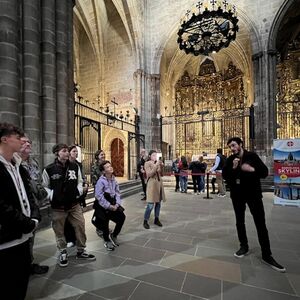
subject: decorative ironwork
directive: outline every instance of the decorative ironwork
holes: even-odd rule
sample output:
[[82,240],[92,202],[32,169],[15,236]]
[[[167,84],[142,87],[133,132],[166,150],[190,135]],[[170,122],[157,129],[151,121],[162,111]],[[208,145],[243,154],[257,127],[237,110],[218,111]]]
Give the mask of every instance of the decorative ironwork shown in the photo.
[[276,97],[277,111],[277,138],[283,139],[296,138],[300,138],[300,41],[299,34],[297,41],[291,42],[292,47],[289,48],[289,52],[286,59],[277,65],[277,93]]
[[248,146],[249,138],[250,107],[246,107],[242,72],[231,63],[225,71],[202,76],[197,76],[191,77],[186,71],[177,83],[175,87],[176,98],[175,99],[174,116],[165,116],[163,120],[163,125],[170,124],[175,122],[176,138],[176,153],[184,155],[190,156],[204,152],[209,153],[215,153],[217,148],[223,148],[227,150],[226,143],[227,139],[234,135],[241,136]]
[[238,20],[235,6],[230,5],[227,1],[220,1],[213,0],[209,1],[199,1],[197,5],[192,10],[188,10],[182,20],[181,26],[178,32],[178,37],[177,41],[180,49],[185,51],[187,54],[191,53],[197,56],[201,54],[207,55],[212,52],[217,52],[224,48],[228,47],[231,42],[235,40],[239,28],[237,24]]

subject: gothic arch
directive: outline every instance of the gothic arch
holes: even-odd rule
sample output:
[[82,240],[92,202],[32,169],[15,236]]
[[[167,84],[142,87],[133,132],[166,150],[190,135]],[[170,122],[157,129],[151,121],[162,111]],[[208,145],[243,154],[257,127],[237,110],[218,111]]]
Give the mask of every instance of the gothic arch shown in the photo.
[[283,4],[282,4],[275,17],[270,30],[268,41],[268,51],[272,51],[276,50],[276,42],[279,31],[280,26],[285,18],[287,14],[293,6],[298,7],[299,10],[300,4],[300,0],[285,0]]
[[[156,74],[160,73],[161,62],[162,60],[162,56],[168,43],[170,39],[176,37],[178,29],[179,20],[174,20],[173,25],[167,33],[161,36],[160,43],[155,53],[151,64],[153,67],[152,73]],[[252,53],[256,53],[261,51],[261,47],[262,43],[259,37],[258,29],[257,29],[255,24],[248,14],[240,8],[238,8],[238,12],[239,18],[246,27],[248,29],[251,41]],[[239,50],[243,53],[243,48]],[[181,14],[184,15],[184,12]]]

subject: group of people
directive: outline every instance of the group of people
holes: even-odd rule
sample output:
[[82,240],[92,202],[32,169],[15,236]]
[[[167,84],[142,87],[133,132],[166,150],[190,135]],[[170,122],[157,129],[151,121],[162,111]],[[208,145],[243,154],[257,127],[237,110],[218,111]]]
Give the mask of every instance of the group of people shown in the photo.
[[[94,261],[96,257],[86,251],[86,243],[85,222],[82,208],[85,204],[84,199],[88,188],[88,184],[83,174],[82,165],[76,160],[78,153],[75,145],[57,144],[53,146],[54,162],[45,167],[41,176],[37,161],[30,157],[31,149],[31,141],[20,128],[8,123],[0,123],[0,256],[1,292],[9,294],[11,299],[25,299],[29,277],[33,270],[40,274],[48,271],[48,266],[33,265],[32,248],[34,234],[41,220],[38,204],[46,200],[50,202],[52,213],[52,227],[54,231],[59,252],[58,263],[61,267],[67,267],[68,259],[66,232],[66,220],[70,223],[75,236],[74,242],[77,248],[76,259]],[[240,244],[239,250],[234,253],[234,257],[241,258],[249,253],[249,247],[245,224],[245,212],[247,204],[254,219],[262,252],[262,261],[278,271],[285,272],[285,268],[275,261],[272,255],[262,199],[262,193],[260,179],[268,176],[268,169],[256,153],[246,151],[243,147],[243,142],[239,137],[230,138],[227,144],[232,154],[221,167],[222,156],[218,158],[210,171],[220,172],[228,184],[235,214],[237,231]],[[105,160],[105,153],[101,150],[96,153],[95,162],[92,168],[92,182],[95,187],[94,213],[92,222],[101,233],[104,240],[104,245],[110,252],[119,246],[118,236],[125,221],[125,216],[120,195],[119,186],[113,173],[114,171],[109,161]],[[158,158],[156,150],[151,150],[148,155],[143,151],[144,162],[142,166],[145,182],[145,193],[147,204],[144,215],[143,225],[146,230],[150,228],[149,221],[151,213],[154,207],[154,225],[163,226],[159,218],[162,201],[166,200],[162,180],[162,174],[163,162]],[[188,166],[186,160],[182,158],[180,162],[176,163],[179,171],[190,168],[195,175],[203,176],[203,170],[200,166],[206,170],[206,165],[200,156],[199,161],[194,161]],[[199,193],[204,190],[202,179],[197,177],[192,180],[197,186]],[[116,223],[114,230],[110,232],[109,225],[110,220]],[[185,181],[180,188],[185,192]],[[219,185],[219,194],[223,190]]]
[[[207,170],[207,164],[204,160],[204,156],[200,155],[199,158],[193,157],[192,162],[188,164],[187,158],[184,156],[179,157],[174,160],[172,164],[172,170],[174,174],[176,181],[175,192],[187,193],[188,179],[190,172],[192,176],[194,194],[205,193],[205,177]],[[225,197],[226,191],[224,181],[222,175],[222,168],[224,167],[226,159],[222,153],[222,149],[217,149],[217,152],[214,164],[208,171],[212,175],[211,182],[213,190],[212,193],[215,194],[215,182],[219,188],[217,193],[218,197]]]

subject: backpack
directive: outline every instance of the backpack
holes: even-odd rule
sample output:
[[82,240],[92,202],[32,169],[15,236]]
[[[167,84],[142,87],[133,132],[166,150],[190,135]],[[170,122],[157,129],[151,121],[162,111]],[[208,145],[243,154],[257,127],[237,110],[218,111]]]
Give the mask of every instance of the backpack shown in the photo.
[[218,166],[217,168],[218,170],[222,170],[225,165],[226,161],[226,156],[221,154],[218,154],[216,155],[220,157],[220,161]]

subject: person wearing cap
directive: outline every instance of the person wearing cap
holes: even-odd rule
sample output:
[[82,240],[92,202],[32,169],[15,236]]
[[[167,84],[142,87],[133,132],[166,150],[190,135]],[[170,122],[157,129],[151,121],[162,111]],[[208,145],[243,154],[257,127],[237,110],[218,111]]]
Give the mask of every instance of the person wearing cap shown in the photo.
[[85,251],[86,245],[85,222],[82,210],[79,203],[83,190],[83,181],[80,169],[76,163],[69,160],[69,152],[67,144],[58,144],[53,147],[53,152],[56,157],[53,163],[47,166],[44,170],[42,176],[43,180],[43,184],[47,191],[52,210],[52,225],[56,238],[58,250],[60,251],[58,264],[62,267],[66,267],[68,264],[67,246],[64,232],[65,221],[67,217],[75,230],[77,251],[76,259],[92,260],[96,259],[94,255],[89,254]]
[[32,236],[37,227],[40,220],[40,215],[38,207],[34,200],[29,184],[29,176],[27,172],[21,164],[22,160],[18,154],[22,146],[21,138],[24,134],[22,130],[12,124],[6,123],[0,123],[0,220],[0,286],[2,299],[11,299],[20,300],[25,298],[30,274],[31,259],[30,250],[30,244],[29,240]]

